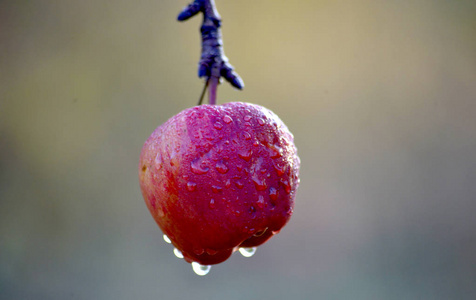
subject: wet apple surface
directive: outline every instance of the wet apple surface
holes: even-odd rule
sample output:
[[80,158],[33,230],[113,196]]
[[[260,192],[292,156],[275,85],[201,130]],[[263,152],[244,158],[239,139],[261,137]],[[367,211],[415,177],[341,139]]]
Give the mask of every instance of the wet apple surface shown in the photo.
[[201,105],[184,110],[156,129],[144,144],[140,157],[139,176],[142,193],[148,208],[162,231],[187,262],[194,263],[194,269],[222,262],[239,249],[243,255],[252,255],[255,247],[261,245],[278,232],[290,219],[299,182],[299,169],[300,163],[292,134],[276,114],[261,106],[247,103],[235,102],[221,105]]

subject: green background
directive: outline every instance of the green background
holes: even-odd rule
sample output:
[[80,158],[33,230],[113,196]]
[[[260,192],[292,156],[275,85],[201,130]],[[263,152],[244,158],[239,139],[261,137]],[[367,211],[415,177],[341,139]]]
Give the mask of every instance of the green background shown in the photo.
[[200,48],[200,16],[180,24],[175,18],[188,1],[163,1],[45,0],[41,1],[0,1],[0,299],[450,299],[476,299],[476,1],[421,0],[411,1],[342,1],[216,0],[222,18],[225,52],[246,84],[242,92],[222,83],[218,92],[218,102],[245,101],[260,104],[276,112],[294,133],[301,160],[301,182],[293,218],[281,233],[260,248],[249,260],[236,254],[205,277],[195,276],[187,263],[175,258],[145,206],[138,185],[138,159],[143,142],[155,128],[180,111],[196,104],[204,82],[196,77]]

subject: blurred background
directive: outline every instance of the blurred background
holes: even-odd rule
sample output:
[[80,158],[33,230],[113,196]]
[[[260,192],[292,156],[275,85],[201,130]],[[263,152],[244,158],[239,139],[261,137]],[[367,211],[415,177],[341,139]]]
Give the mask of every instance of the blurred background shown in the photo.
[[137,165],[142,144],[155,128],[180,111],[196,104],[204,82],[196,77],[200,48],[199,28],[201,16],[179,24],[175,18],[189,0],[139,1],[56,0],[32,1],[0,1],[0,299],[476,299],[476,4],[475,0],[359,1],[215,0],[223,20],[225,52],[246,84],[244,91],[237,91],[227,84],[220,85],[218,102],[245,101],[260,104],[276,112],[293,132],[302,162],[301,182],[293,218],[283,230],[248,259],[236,254],[202,278],[193,274],[190,265],[176,258],[145,206],[139,189]]

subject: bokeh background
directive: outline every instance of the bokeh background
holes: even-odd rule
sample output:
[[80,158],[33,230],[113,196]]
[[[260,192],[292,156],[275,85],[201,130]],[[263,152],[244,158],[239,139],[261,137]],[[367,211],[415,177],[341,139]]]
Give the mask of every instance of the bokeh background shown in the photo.
[[293,218],[284,230],[247,259],[237,254],[204,277],[195,276],[187,263],[174,257],[143,202],[138,183],[138,158],[143,142],[154,129],[176,113],[196,103],[203,84],[196,76],[200,47],[199,29],[201,16],[179,24],[175,17],[189,1],[153,0],[124,1],[68,0],[20,1],[0,1],[0,299],[476,299],[476,0],[358,1],[216,0],[222,18],[225,52],[247,86],[240,92],[225,84],[219,87],[219,102],[246,101],[266,106],[278,114],[293,132],[302,162],[301,182]]

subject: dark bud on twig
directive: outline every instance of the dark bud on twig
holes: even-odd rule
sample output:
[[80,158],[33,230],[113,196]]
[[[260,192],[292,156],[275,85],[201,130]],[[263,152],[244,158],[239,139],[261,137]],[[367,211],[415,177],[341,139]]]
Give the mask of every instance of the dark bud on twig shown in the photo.
[[178,20],[181,21],[187,20],[202,11],[204,17],[201,28],[202,44],[202,52],[200,61],[198,67],[198,77],[208,77],[207,81],[212,77],[218,78],[223,77],[233,86],[241,90],[244,86],[243,80],[240,77],[234,70],[233,66],[228,62],[228,58],[224,54],[223,45],[220,28],[221,24],[221,18],[215,6],[214,0],[196,0],[184,8],[178,16]]

